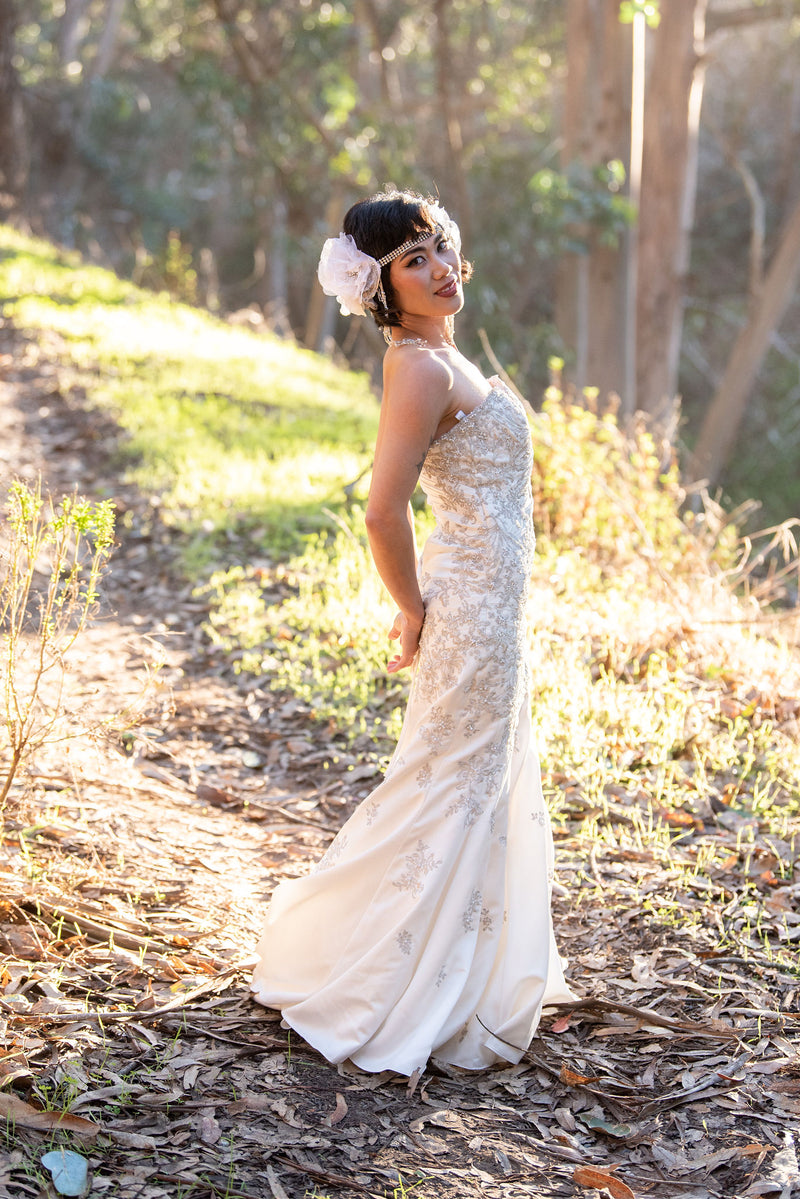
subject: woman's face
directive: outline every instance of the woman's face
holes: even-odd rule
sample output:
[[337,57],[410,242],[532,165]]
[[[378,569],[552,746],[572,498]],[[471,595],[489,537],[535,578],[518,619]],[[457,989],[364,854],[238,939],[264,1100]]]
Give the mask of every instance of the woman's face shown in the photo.
[[442,233],[438,232],[392,261],[388,275],[394,292],[396,306],[403,316],[435,317],[440,318],[455,315],[463,305],[460,256]]

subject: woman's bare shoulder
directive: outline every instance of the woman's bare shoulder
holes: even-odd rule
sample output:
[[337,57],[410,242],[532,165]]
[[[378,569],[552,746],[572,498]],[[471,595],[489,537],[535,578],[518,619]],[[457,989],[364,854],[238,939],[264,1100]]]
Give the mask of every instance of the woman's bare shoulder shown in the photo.
[[384,398],[412,401],[416,396],[430,401],[439,397],[444,400],[453,387],[454,378],[452,368],[433,351],[411,346],[401,346],[388,350],[383,365]]

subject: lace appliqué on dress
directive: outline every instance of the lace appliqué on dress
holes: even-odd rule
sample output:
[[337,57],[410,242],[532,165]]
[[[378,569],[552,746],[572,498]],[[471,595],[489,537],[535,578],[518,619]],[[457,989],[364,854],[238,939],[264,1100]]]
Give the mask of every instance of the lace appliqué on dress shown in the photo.
[[403,859],[404,871],[401,877],[393,882],[393,886],[402,891],[406,891],[416,898],[421,894],[424,883],[424,877],[440,867],[443,862],[430,851],[430,847],[422,840],[419,840],[414,851]]

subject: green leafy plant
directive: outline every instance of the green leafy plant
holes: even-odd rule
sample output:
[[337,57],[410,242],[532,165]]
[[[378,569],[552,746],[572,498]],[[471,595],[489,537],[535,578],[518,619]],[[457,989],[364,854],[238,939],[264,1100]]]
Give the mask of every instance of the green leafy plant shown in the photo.
[[546,392],[541,412],[535,416],[534,504],[541,551],[566,554],[579,545],[583,561],[603,571],[624,569],[652,582],[652,576],[665,571],[695,578],[715,569],[731,570],[737,558],[738,534],[733,522],[714,521],[709,510],[700,519],[685,509],[686,493],[681,484],[676,453],[641,413],[629,428],[619,422],[614,401],[601,405],[596,389],[587,388],[578,396],[563,389],[560,378],[560,359],[550,362],[553,382]]
[[626,177],[625,168],[619,159],[612,159],[590,167],[581,162],[573,162],[564,173],[548,167],[537,172],[529,182],[533,213],[541,233],[541,249],[552,254],[568,252],[582,254],[588,253],[596,239],[602,246],[614,248],[636,215],[630,202],[622,193]]
[[[112,501],[92,503],[76,495],[66,496],[56,503],[42,495],[40,482],[34,487],[16,479],[8,492],[7,545],[2,549],[0,587],[0,633],[3,664],[0,733],[6,741],[0,797],[3,806],[24,757],[50,738],[59,720],[66,659],[95,608],[100,579],[114,542],[114,517]],[[44,687],[53,681],[54,688],[44,700]]]

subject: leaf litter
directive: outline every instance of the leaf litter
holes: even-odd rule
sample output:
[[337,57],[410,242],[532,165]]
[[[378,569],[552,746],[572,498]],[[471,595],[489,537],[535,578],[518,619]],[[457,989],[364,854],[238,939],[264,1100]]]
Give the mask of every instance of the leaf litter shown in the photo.
[[[52,1153],[76,1154],[88,1164],[90,1194],[155,1199],[176,1195],[308,1199],[330,1196],[508,1197],[597,1195],[698,1199],[800,1195],[795,1131],[800,1125],[800,1056],[797,959],[799,878],[793,844],[783,844],[721,794],[714,805],[663,817],[676,833],[668,856],[634,837],[641,787],[655,782],[642,767],[635,786],[608,794],[601,812],[572,779],[550,779],[561,795],[555,928],[580,1001],[548,1010],[530,1050],[519,1064],[474,1075],[432,1064],[417,1078],[364,1074],[348,1064],[332,1067],[248,996],[249,954],[271,888],[318,856],[379,772],[322,735],[301,703],[228,678],[199,633],[198,604],[170,570],[174,550],[166,537],[125,541],[114,558],[110,614],[92,632],[76,682],[90,710],[113,711],[155,664],[144,716],[134,728],[49,746],[38,755],[15,813],[9,812],[0,857],[0,1016],[4,1037],[0,1114],[6,1115],[6,1160],[0,1174],[0,1195],[38,1195],[48,1181],[39,1164]],[[20,463],[45,462],[53,489],[66,469],[50,441],[61,434],[36,414],[49,363],[38,360],[7,387],[9,431]],[[59,416],[83,432],[98,472],[96,420],[66,395]],[[115,493],[133,517],[147,500],[115,483]],[[716,866],[697,872],[698,855],[712,847]]]

